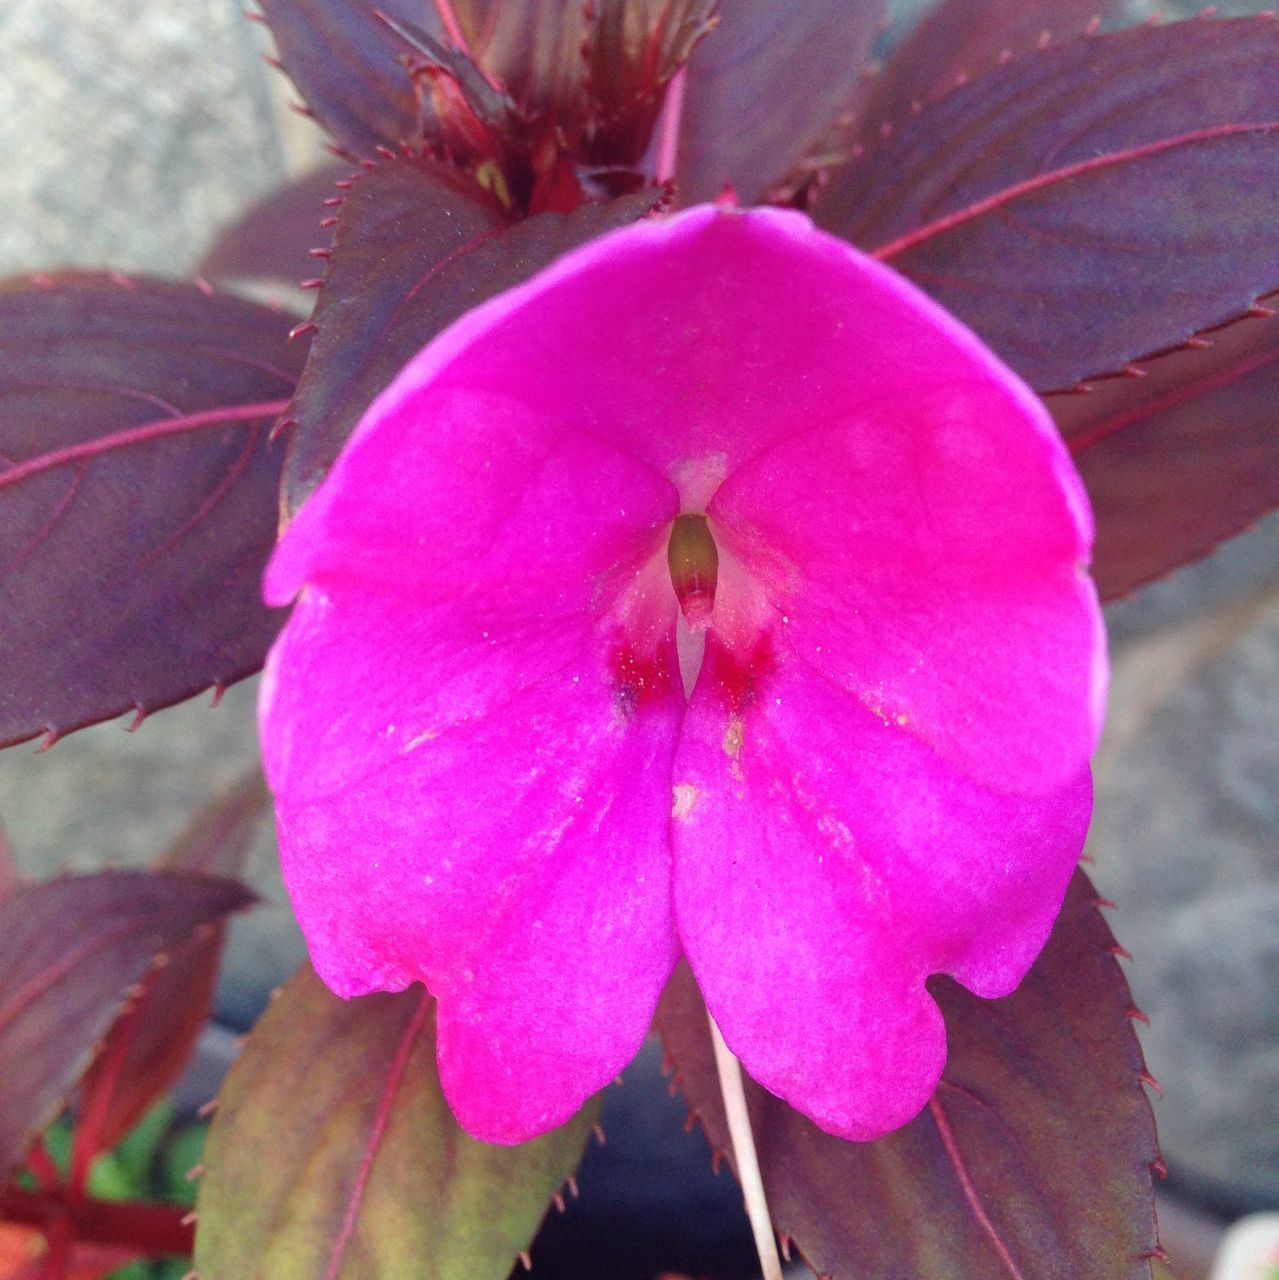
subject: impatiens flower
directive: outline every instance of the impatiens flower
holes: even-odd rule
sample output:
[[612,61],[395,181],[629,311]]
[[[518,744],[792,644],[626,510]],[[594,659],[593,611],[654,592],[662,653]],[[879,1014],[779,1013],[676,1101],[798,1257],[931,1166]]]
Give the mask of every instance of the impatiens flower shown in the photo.
[[611,233],[467,315],[419,353],[369,410],[330,475],[284,535],[267,576],[271,602],[298,601],[267,666],[261,720],[286,881],[319,974],[344,997],[423,982],[437,998],[441,1083],[463,1126],[480,1139],[514,1143],[557,1125],[630,1061],[677,959],[685,954],[723,1036],[751,1076],[836,1135],[867,1140],[906,1122],[927,1101],[945,1062],[945,1029],[924,980],[942,971],[987,998],[1012,991],[1043,944],[1084,841],[1105,674],[1100,614],[1086,570],[1092,527],[1082,487],[1040,402],[965,329],[901,278],[789,211],[700,209]]

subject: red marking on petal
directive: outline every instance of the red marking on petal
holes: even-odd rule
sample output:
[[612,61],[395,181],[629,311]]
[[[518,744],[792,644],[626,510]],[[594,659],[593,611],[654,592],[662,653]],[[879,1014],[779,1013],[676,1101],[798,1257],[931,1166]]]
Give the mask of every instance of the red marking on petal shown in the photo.
[[770,634],[760,634],[747,658],[721,650],[713,672],[713,678],[731,712],[738,715],[757,698],[761,682],[777,668]]
[[645,656],[638,653],[632,644],[624,642],[614,651],[610,663],[613,675],[618,709],[627,716],[633,715],[638,708],[663,699],[670,690],[671,678],[668,662],[659,654]]

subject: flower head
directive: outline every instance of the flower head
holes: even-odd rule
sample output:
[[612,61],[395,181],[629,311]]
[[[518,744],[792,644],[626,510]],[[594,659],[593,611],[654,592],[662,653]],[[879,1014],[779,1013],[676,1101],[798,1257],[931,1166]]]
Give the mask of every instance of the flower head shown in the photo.
[[752,1076],[835,1134],[870,1139],[906,1121],[925,1103],[944,1065],[945,1031],[924,979],[945,971],[983,997],[1011,991],[1043,945],[1082,845],[1091,800],[1087,764],[1099,727],[1105,668],[1097,598],[1085,573],[1092,527],[1081,485],[1039,401],[968,332],[904,280],[790,212],[701,209],[610,234],[467,315],[422,351],[369,410],[331,474],[284,535],[268,574],[268,599],[298,604],[269,661],[261,716],[286,881],[320,975],[343,996],[423,982],[437,996],[441,1081],[461,1123],[479,1138],[517,1142],[560,1123],[633,1056],[676,959],[685,953],[724,1037]]

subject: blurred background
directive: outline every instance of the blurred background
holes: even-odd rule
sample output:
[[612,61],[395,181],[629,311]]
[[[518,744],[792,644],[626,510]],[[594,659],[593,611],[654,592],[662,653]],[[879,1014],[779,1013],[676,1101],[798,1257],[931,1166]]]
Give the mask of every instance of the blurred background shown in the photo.
[[[1136,1000],[1152,1021],[1140,1031],[1151,1069],[1166,1091],[1155,1107],[1170,1174],[1164,1196],[1165,1241],[1186,1280],[1205,1277],[1221,1226],[1246,1212],[1279,1206],[1279,523],[1273,517],[1208,560],[1113,607],[1109,612],[1114,680],[1108,732],[1098,763],[1098,799],[1091,848],[1099,890],[1119,905],[1109,922],[1135,959],[1128,969]],[[190,272],[217,230],[276,187],[326,160],[318,131],[289,108],[292,88],[260,59],[270,46],[264,29],[244,19],[238,0],[5,0],[0,10],[0,276],[80,263],[176,277]],[[73,735],[42,756],[32,743],[0,753],[0,812],[23,870],[41,877],[62,866],[147,862],[166,847],[196,807],[240,778],[256,759],[253,681],[230,690],[215,710],[200,700],[156,715],[131,736],[113,723]],[[734,1186],[711,1175],[704,1141],[682,1131],[683,1103],[667,1099],[655,1053],[647,1052],[607,1100],[608,1147],[595,1150],[581,1176],[582,1200],[551,1226],[535,1252],[539,1274],[648,1278],[663,1270],[718,1276],[750,1275],[753,1255]],[[234,924],[216,1013],[190,1097],[209,1096],[235,1039],[304,954],[279,882],[269,833],[254,852],[252,877],[269,904]],[[898,0],[882,53],[930,3]],[[1231,3],[1221,13],[1257,13],[1262,3]],[[1162,4],[1170,18],[1202,7]],[[1133,0],[1131,17],[1148,16],[1151,5]]]

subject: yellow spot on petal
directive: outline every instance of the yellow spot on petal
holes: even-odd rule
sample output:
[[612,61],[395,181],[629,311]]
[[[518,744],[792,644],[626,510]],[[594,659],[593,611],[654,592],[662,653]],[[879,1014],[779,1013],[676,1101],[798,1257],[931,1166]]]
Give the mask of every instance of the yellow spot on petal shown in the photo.
[[908,716],[904,713],[898,713],[895,717],[896,723],[900,726],[906,725],[909,721]]
[[678,784],[673,787],[673,794],[672,817],[678,821],[687,821],[697,799],[698,795],[696,788],[689,784]]
[[744,725],[741,716],[731,716],[725,731],[722,743],[723,749],[726,754],[735,760],[739,756],[744,739]]

